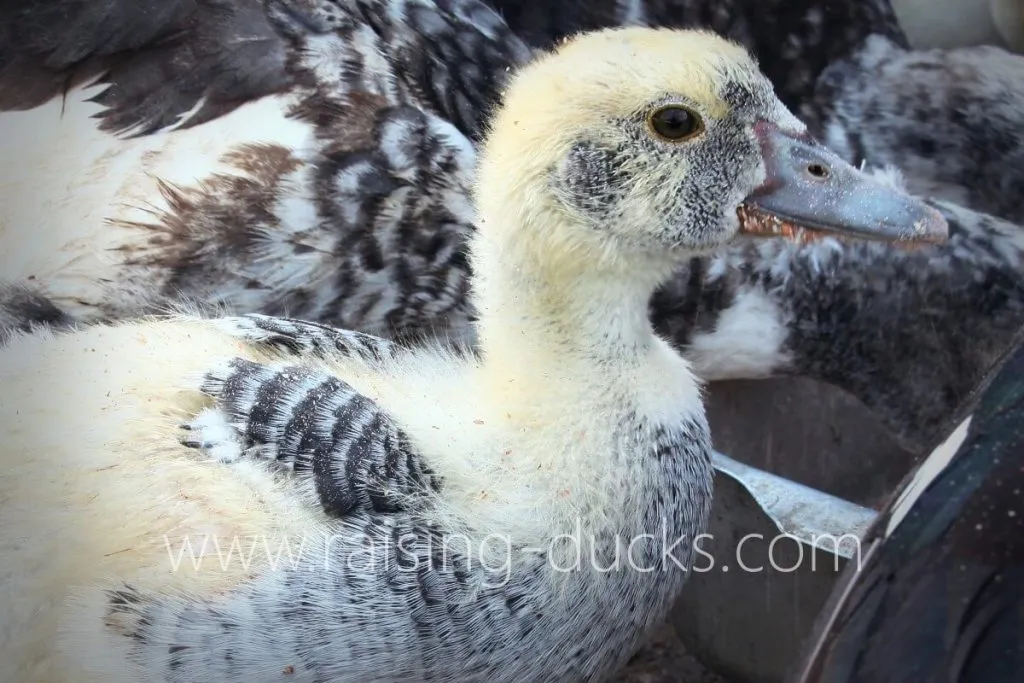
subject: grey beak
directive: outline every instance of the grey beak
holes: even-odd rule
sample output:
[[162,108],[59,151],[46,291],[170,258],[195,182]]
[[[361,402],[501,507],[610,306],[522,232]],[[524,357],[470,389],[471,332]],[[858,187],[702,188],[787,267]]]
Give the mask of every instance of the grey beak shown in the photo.
[[[918,199],[885,184],[856,169],[830,150],[807,135],[794,135],[762,120],[755,125],[755,134],[761,146],[767,173],[766,181],[745,200],[744,207],[793,225],[804,231],[880,241],[943,242],[948,238],[948,226],[941,214]],[[763,235],[772,233],[761,221],[752,221],[741,227],[741,232]]]

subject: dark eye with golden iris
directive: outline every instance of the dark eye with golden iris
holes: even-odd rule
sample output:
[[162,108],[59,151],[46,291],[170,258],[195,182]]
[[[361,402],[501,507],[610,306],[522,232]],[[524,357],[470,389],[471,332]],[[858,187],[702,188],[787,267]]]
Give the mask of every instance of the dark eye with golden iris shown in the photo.
[[691,139],[703,131],[703,122],[698,114],[687,108],[677,105],[670,105],[656,110],[648,117],[648,123],[651,129],[658,137],[671,142],[679,142]]

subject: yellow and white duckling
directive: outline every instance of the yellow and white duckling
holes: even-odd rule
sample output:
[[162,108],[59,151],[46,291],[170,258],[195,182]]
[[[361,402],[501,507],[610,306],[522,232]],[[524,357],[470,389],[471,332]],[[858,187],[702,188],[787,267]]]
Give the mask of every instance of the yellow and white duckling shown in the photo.
[[476,199],[480,224],[471,241],[479,354],[438,347],[403,350],[382,339],[296,321],[257,316],[128,322],[67,333],[14,336],[0,356],[2,452],[0,476],[0,655],[4,680],[41,682],[316,681],[598,681],[617,670],[670,608],[684,583],[694,536],[704,528],[711,497],[710,441],[698,384],[686,361],[653,331],[646,312],[651,294],[685,258],[726,245],[738,232],[791,235],[827,231],[884,240],[934,240],[946,234],[943,218],[925,205],[857,172],[808,137],[743,49],[709,33],[627,28],[584,35],[527,65],[514,77],[483,146]]

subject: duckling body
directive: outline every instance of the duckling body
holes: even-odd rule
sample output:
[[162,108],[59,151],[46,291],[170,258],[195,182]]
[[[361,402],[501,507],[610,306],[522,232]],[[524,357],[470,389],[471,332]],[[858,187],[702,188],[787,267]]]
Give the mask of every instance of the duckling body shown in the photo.
[[[742,48],[709,34],[634,29],[584,36],[522,70],[508,90],[480,160],[479,225],[471,243],[479,354],[434,344],[411,350],[359,333],[267,317],[177,320],[99,325],[64,335],[16,336],[0,355],[5,441],[0,453],[0,555],[8,568],[0,577],[0,657],[15,680],[52,681],[317,681],[597,681],[613,672],[674,603],[709,511],[711,487],[710,441],[697,382],[688,363],[651,329],[646,310],[651,294],[690,254],[716,250],[742,230],[760,230],[740,216],[781,211],[805,221],[808,198],[820,223],[835,231],[891,240],[941,239],[945,222],[925,205],[867,178],[809,139]],[[828,179],[808,180],[794,157],[830,168]],[[220,550],[237,542],[251,551],[234,562]],[[72,395],[54,401],[57,386]],[[735,164],[710,163],[724,154]]]
[[[692,540],[706,519],[711,484],[710,447],[694,382],[685,363],[666,348],[652,350],[654,366],[620,377],[627,395],[594,386],[593,402],[564,407],[571,369],[546,383],[547,397],[495,398],[494,377],[437,352],[380,360],[345,357],[335,343],[320,359],[276,353],[259,339],[264,326],[286,341],[291,324],[255,320],[97,326],[75,336],[45,340],[20,338],[6,354],[2,375],[28,419],[4,418],[32,434],[32,457],[50,450],[63,461],[53,485],[38,480],[44,473],[27,464],[4,479],[5,613],[3,659],[14,680],[178,681],[200,676],[226,681],[303,680],[587,680],[617,670],[671,605],[693,553],[685,539],[663,558],[656,542],[632,544],[634,565],[657,569],[653,580],[638,582],[614,536],[626,543],[644,532]],[[35,393],[21,389],[51,365],[78,368],[67,404],[56,410],[43,407],[45,383]],[[185,373],[215,366],[199,387],[214,403],[193,419],[185,438],[211,455],[205,459],[176,444],[174,419],[202,406],[201,394],[185,384],[180,396],[171,390]],[[551,537],[554,530],[579,534],[581,558]],[[18,528],[58,534],[47,543],[10,535]],[[43,440],[32,426],[54,418],[63,428]],[[73,446],[59,445],[71,424],[83,426]],[[73,566],[53,563],[46,554],[57,547]],[[94,348],[117,349],[117,355],[97,360]],[[65,633],[52,651],[49,638]],[[36,610],[42,597],[53,608]]]
[[1010,683],[1024,678],[1024,552],[1020,509],[1024,487],[1024,444],[1021,427],[1024,404],[1024,335],[1018,334],[1009,353],[997,364],[966,416],[900,489],[863,540],[859,571],[853,562],[834,590],[807,648],[807,657],[791,679],[795,683],[908,683],[920,681],[954,681],[958,683]]

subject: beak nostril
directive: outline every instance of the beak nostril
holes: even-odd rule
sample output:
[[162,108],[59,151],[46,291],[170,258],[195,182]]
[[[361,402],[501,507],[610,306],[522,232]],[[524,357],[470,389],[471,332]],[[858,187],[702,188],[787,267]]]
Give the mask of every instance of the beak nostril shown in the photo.
[[829,174],[828,168],[821,164],[817,163],[814,163],[807,166],[807,171],[812,177],[820,179],[828,178]]

